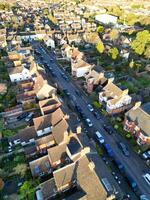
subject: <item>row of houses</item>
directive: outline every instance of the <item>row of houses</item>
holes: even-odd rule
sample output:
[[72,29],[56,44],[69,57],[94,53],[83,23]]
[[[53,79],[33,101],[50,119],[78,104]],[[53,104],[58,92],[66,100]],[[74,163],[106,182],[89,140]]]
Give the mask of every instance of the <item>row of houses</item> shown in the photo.
[[[133,106],[132,98],[128,93],[128,89],[122,89],[116,85],[113,81],[114,81],[114,78],[106,78],[105,73],[105,72],[101,70],[97,67],[87,63],[86,59],[84,54],[77,49],[79,48],[72,47],[67,44],[64,44],[61,48],[62,56],[71,62],[71,72],[72,76],[77,78],[84,77],[85,79],[84,85],[84,89],[86,89],[87,93],[91,94],[94,90],[98,93],[99,99],[99,103],[102,104],[106,111],[110,114],[115,114],[127,111],[125,115],[125,120],[124,129],[127,131],[131,132],[137,141],[138,145],[144,145],[149,146],[150,142],[149,141],[150,135],[149,128],[148,123],[149,125],[149,120],[150,112],[149,114],[150,104],[143,105],[142,107],[138,106],[139,107],[136,106],[141,104],[136,103],[134,107]],[[128,121],[126,117],[126,116],[131,119]],[[136,118],[138,119],[137,121],[137,125],[135,125],[136,123]],[[133,116],[136,112],[136,116],[133,117]],[[147,107],[144,109],[143,111],[143,107]],[[143,115],[144,117],[145,115],[144,120],[143,119]],[[132,116],[131,118],[128,116]]]
[[[32,123],[27,127],[21,130],[15,135],[9,138],[9,144],[12,146],[21,145],[29,162],[29,165],[33,179],[39,179],[40,183],[36,191],[36,200],[42,200],[63,198],[68,199],[95,199],[106,200],[108,195],[96,174],[93,162],[89,161],[87,155],[90,151],[89,147],[83,147],[80,138],[82,133],[81,126],[77,127],[76,131],[72,132],[68,122],[69,116],[64,112],[62,104],[57,96],[56,91],[50,84],[47,76],[45,70],[36,65],[30,66],[26,72],[28,72],[28,76],[24,71],[15,72],[13,79],[8,66],[8,71],[11,82],[18,88],[20,93],[16,96],[18,107],[12,110],[5,112],[3,116],[5,117],[9,116],[13,117],[15,112],[21,112],[21,105],[23,105],[27,102],[34,102],[38,103],[39,109],[39,116],[33,118]],[[21,68],[22,63],[25,58],[26,51],[23,51],[22,54],[13,51],[8,53],[7,60],[5,57],[5,64],[11,64],[11,68]]]

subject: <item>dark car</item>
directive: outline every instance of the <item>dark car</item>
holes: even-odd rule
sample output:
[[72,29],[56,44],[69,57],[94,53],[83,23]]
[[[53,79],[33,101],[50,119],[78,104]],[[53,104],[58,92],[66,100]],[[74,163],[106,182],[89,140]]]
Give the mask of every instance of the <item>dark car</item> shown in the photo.
[[108,132],[110,135],[113,134],[113,131],[111,127],[105,124],[104,123],[103,127],[107,133]]
[[75,107],[80,114],[82,111],[81,107],[77,105],[75,105]]
[[119,141],[118,146],[122,151],[125,156],[129,156],[130,154],[128,148],[124,143],[120,142]]
[[75,89],[75,93],[79,96],[81,95],[80,91],[76,90]]
[[82,112],[80,114],[82,119],[85,120],[86,119],[86,115]]
[[29,113],[27,112],[26,112],[22,114],[17,117],[17,120],[21,120],[27,117]]
[[96,111],[93,113],[97,120],[101,119],[100,118],[100,114]]

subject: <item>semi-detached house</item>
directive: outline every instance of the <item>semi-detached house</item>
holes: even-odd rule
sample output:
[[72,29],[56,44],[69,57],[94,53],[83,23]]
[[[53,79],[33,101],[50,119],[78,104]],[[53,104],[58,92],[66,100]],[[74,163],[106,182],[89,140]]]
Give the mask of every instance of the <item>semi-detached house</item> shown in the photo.
[[106,110],[109,114],[114,114],[119,113],[125,110],[126,109],[128,109],[131,104],[131,100],[132,100],[131,96],[128,95],[128,89],[124,90],[121,89],[113,83],[112,82],[108,82],[108,83],[102,90],[99,94],[99,101],[100,103],[104,103]]

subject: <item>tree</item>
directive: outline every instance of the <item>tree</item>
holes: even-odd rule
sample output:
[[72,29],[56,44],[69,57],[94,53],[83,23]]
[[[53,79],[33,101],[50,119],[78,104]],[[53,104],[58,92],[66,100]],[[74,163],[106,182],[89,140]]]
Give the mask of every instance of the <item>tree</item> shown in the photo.
[[132,68],[134,67],[135,63],[133,60],[132,58],[132,60],[129,64],[129,67]]
[[98,32],[96,33],[100,33],[103,32],[104,28],[102,25],[99,25],[96,30]]
[[116,60],[118,56],[119,52],[117,48],[115,46],[114,48],[110,48],[109,51],[109,55],[113,58],[111,59]]
[[48,8],[45,8],[43,11],[44,15],[49,15],[49,11]]
[[150,46],[149,44],[146,48],[145,53],[144,51],[144,56],[148,59],[150,59]]
[[114,15],[117,16],[121,16],[122,14],[122,9],[118,6],[117,5],[115,6],[109,7],[108,10],[109,13]]
[[111,40],[115,40],[119,37],[119,33],[117,29],[113,29],[110,33],[109,35]]
[[24,176],[27,170],[27,165],[25,164],[19,164],[12,170],[14,170],[16,174],[18,174],[22,176]]
[[146,48],[146,47],[150,41],[150,32],[147,30],[143,30],[145,31],[141,31],[136,34],[136,37],[131,44],[131,48],[135,51],[136,54],[141,55],[145,52]]
[[104,47],[103,42],[101,41],[99,41],[96,46],[96,48],[99,53],[103,53],[105,48]]
[[30,181],[25,181],[21,187],[20,186],[19,195],[20,198],[18,199],[23,200],[30,200],[34,199],[34,187],[32,187],[32,185]]

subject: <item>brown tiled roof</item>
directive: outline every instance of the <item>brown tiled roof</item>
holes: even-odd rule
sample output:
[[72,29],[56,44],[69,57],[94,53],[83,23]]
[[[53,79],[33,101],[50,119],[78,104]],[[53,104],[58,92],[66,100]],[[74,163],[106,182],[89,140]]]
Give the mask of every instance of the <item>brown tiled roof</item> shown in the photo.
[[75,180],[76,180],[77,176],[76,178],[76,170],[75,166],[76,167],[75,163],[71,163],[73,164],[70,164],[53,172],[53,174],[55,181],[56,185],[58,189],[59,191],[59,189],[67,184],[69,184]]
[[61,144],[59,143],[63,142],[64,138],[64,134],[67,130],[68,128],[68,124],[64,118],[63,120],[62,120],[57,124],[53,127],[52,132],[52,133],[57,144]]
[[78,62],[73,64],[73,68],[77,68],[90,67],[88,68],[93,67],[91,65],[83,60],[79,60]]
[[36,140],[36,146],[39,146],[45,144],[48,146],[48,144],[52,142],[54,139],[52,134],[45,136]]
[[57,110],[50,114],[38,117],[33,119],[34,125],[36,130],[40,130],[48,127],[53,126],[56,124],[63,118],[64,114],[60,108],[57,109]]
[[59,102],[58,100],[54,98],[50,98],[48,99],[47,99],[39,101],[39,104],[40,108],[44,113],[45,114],[51,113],[52,112],[61,106],[60,100]]
[[103,89],[103,92],[104,96],[113,98],[117,97],[116,98],[122,95],[123,91],[117,86],[113,83],[111,83],[107,84]]
[[104,188],[94,170],[93,172],[89,167],[89,161],[87,157],[85,156],[84,156],[78,161],[78,165],[76,167],[76,173],[78,182],[80,186],[87,195],[87,199],[90,200],[92,199],[97,200],[106,200],[107,194],[106,190]]
[[66,144],[60,144],[62,145],[58,145],[54,147],[48,149],[48,153],[49,159],[52,164],[56,162],[61,160],[64,155],[66,155]]
[[20,73],[22,73],[22,72],[24,68],[21,66],[19,67],[17,67],[7,68],[9,75]]
[[22,57],[18,54],[9,54],[8,57],[10,60],[18,60]]
[[130,120],[136,123],[139,128],[143,131],[144,135],[148,136],[149,138],[150,136],[150,114],[149,114],[146,112],[140,107],[139,107],[136,109],[134,109],[134,106],[133,108],[129,110],[126,114],[126,116],[128,116]]
[[20,102],[29,100],[33,99],[34,101],[36,97],[36,95],[35,91],[31,90],[32,91],[28,91],[21,94],[19,94],[16,96],[17,102]]
[[37,136],[34,126],[28,128],[26,128],[19,131],[18,134],[17,134],[14,136],[10,138],[10,141],[14,142],[12,141],[19,139],[20,139],[21,142],[27,142],[31,139],[33,138],[36,139],[37,137]]
[[44,156],[35,160],[30,162],[29,164],[31,171],[33,177],[38,176],[39,176],[41,172],[45,172],[43,173],[47,174],[51,167],[50,168],[50,164],[49,159],[47,154],[46,156]]
[[56,187],[54,178],[52,178],[40,184],[40,186],[42,194],[44,200],[46,200],[53,196],[55,193],[56,190],[57,192],[57,188]]

